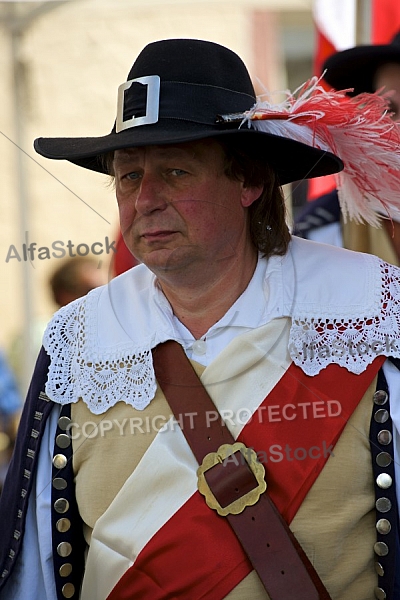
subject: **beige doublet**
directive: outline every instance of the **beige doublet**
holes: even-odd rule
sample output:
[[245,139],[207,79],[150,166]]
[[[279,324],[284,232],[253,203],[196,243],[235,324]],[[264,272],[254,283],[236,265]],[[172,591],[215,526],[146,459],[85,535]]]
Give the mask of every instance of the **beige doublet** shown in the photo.
[[[375,503],[369,443],[369,433],[372,399],[376,384],[374,380],[346,427],[326,465],[308,494],[293,521],[291,527],[325,584],[334,600],[366,600],[372,597],[378,579],[375,573],[373,547],[376,540],[375,523]],[[117,404],[104,415],[94,416],[81,401],[72,406],[72,421],[78,425],[76,432],[85,427],[86,435],[90,434],[96,424],[103,433],[87,440],[83,437],[74,440],[74,469],[76,476],[76,492],[79,509],[85,524],[86,540],[90,543],[91,532],[97,520],[106,510],[126,480],[136,467],[144,453],[156,435],[156,423],[161,415],[170,417],[170,409],[159,389],[156,396],[145,411],[137,411],[121,402]],[[242,600],[247,597],[256,600],[264,600],[268,597],[254,570],[226,597],[230,600]],[[201,371],[203,367],[196,366],[197,372]],[[115,424],[108,431],[109,423]]]

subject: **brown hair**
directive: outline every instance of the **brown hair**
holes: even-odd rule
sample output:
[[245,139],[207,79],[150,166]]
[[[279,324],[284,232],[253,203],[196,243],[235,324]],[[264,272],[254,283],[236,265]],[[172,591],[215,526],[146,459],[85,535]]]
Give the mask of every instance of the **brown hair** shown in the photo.
[[243,142],[239,137],[218,139],[226,153],[226,163],[225,172],[227,176],[243,181],[247,187],[263,185],[263,190],[259,198],[249,208],[250,233],[252,241],[259,252],[265,257],[273,255],[285,255],[290,239],[290,235],[286,221],[286,209],[282,190],[273,167],[258,153],[256,148],[244,147]]

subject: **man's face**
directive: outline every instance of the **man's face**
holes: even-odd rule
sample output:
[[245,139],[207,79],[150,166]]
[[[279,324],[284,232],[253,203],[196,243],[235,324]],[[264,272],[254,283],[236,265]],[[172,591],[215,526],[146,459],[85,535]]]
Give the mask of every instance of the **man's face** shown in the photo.
[[223,268],[224,262],[241,253],[251,245],[247,222],[247,207],[261,195],[261,188],[246,188],[241,181],[229,179],[224,173],[224,154],[222,148],[215,140],[210,139],[170,146],[152,146],[116,151],[114,159],[116,194],[119,208],[121,229],[126,243],[135,257],[159,275],[166,272],[197,273],[200,278],[208,269]]
[[375,73],[374,84],[376,90],[383,88],[385,92],[391,92],[390,98],[391,108],[393,112],[392,118],[395,122],[400,120],[400,63],[388,63],[381,66]]

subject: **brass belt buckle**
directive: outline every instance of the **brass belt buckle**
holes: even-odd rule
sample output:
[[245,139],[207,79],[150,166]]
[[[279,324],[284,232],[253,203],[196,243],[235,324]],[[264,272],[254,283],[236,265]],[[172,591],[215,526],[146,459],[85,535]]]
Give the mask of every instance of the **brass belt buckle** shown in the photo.
[[[198,482],[197,486],[199,491],[205,498],[206,504],[211,508],[217,511],[219,515],[226,516],[229,514],[239,514],[248,506],[254,505],[258,500],[261,494],[265,492],[267,485],[264,478],[265,472],[264,466],[258,461],[257,454],[253,449],[247,447],[242,443],[236,442],[233,444],[224,444],[219,447],[217,451],[207,454],[204,458],[202,463],[197,470]],[[213,494],[205,478],[204,473],[218,463],[222,463],[230,456],[239,451],[251,470],[259,485],[225,507],[221,506]]]

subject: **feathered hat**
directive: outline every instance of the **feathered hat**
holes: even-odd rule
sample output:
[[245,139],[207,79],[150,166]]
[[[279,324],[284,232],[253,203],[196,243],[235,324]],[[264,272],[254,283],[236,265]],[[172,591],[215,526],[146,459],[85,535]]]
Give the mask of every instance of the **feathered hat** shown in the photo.
[[361,45],[338,52],[330,56],[323,65],[324,77],[325,81],[331,86],[336,89],[348,89],[348,94],[354,96],[364,92],[371,93],[375,92],[374,80],[375,74],[378,68],[387,63],[400,63],[400,31],[393,38],[390,44],[382,45]]
[[[293,94],[286,92],[286,100],[276,105],[267,94],[257,100],[248,71],[240,58],[227,48],[211,42],[186,39],[172,39],[152,43],[145,47],[134,63],[126,82],[119,87],[117,114],[111,133],[101,137],[79,138],[40,138],[35,141],[35,150],[50,159],[65,159],[88,169],[107,172],[102,156],[117,149],[140,146],[173,144],[211,137],[239,136],[244,146],[248,144],[275,169],[281,184],[330,174],[338,173],[338,185],[352,201],[344,205],[344,212],[359,220],[377,221],[375,209],[384,207],[390,213],[398,206],[400,195],[400,137],[390,118],[385,115],[386,102],[382,97],[371,95],[361,100],[348,98],[344,92],[326,92],[314,77]],[[383,178],[386,188],[381,195]]]

